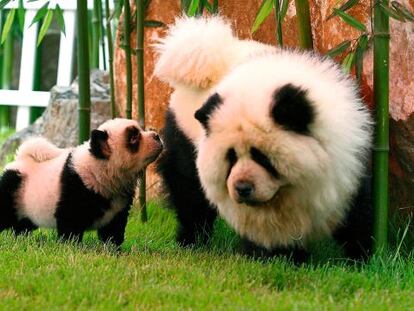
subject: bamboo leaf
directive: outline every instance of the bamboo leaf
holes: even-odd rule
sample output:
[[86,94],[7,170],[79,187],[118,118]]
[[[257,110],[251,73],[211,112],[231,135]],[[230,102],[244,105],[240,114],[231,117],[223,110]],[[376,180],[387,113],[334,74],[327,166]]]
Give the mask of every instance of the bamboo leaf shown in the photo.
[[218,13],[218,7],[219,5],[218,0],[213,0],[213,11],[214,15],[216,13]]
[[200,1],[201,0],[191,0],[191,3],[190,3],[188,8],[187,15],[191,17],[196,15],[198,7],[199,7]]
[[0,2],[0,10],[4,8],[11,0],[3,0],[1,1]]
[[198,9],[196,15],[202,15],[203,11],[204,11],[205,5],[207,1],[208,0],[199,0],[199,4]]
[[189,8],[190,2],[191,4],[191,0],[182,0],[180,1],[181,5],[181,11],[183,12],[187,12]]
[[263,0],[263,1],[258,11],[254,22],[252,27],[252,31],[253,33],[257,31],[260,26],[269,15],[271,12],[273,8],[273,1],[271,0]]
[[281,21],[283,21],[286,15],[288,8],[289,4],[289,0],[282,0],[281,4],[280,13],[280,17]]
[[25,16],[25,11],[23,5],[23,0],[19,0],[17,13],[18,15],[18,21],[19,27],[21,32],[23,32],[24,28]]
[[344,4],[339,7],[339,10],[344,12],[350,9],[354,6],[360,1],[358,0],[348,0],[348,1],[344,3]]
[[345,22],[349,25],[363,32],[365,32],[367,31],[366,26],[357,20],[353,17],[346,13],[341,11],[338,9],[334,9],[334,12]]
[[5,41],[9,33],[15,17],[16,9],[11,9],[8,15],[7,16],[3,29],[1,39],[1,43],[2,45]]
[[347,41],[344,41],[328,51],[327,51],[326,55],[327,55],[333,58],[334,57],[339,55],[346,51],[351,45],[351,41],[349,40],[345,40]]
[[354,52],[350,52],[345,58],[342,63],[343,69],[346,73],[349,73],[353,64],[354,60],[355,53]]
[[403,5],[397,1],[392,1],[391,3],[393,8],[402,16],[406,19],[410,21],[414,22],[414,13],[412,12]]
[[42,24],[41,29],[40,27],[37,43],[37,45],[39,45],[43,39],[47,32],[50,26],[53,16],[53,10],[48,10]]
[[144,9],[147,10],[151,2],[151,0],[144,0]]
[[390,17],[394,19],[399,21],[404,22],[406,21],[403,15],[402,16],[399,12],[385,4],[381,2],[378,3],[378,4],[383,12]]
[[368,35],[364,34],[358,40],[357,46],[355,52],[355,63],[356,75],[358,82],[360,82],[362,77],[363,69],[363,56],[368,46]]
[[166,26],[163,22],[154,20],[145,20],[144,23],[144,27],[156,28],[161,27],[166,27]]
[[366,49],[367,49],[369,40],[368,39],[368,35],[366,34],[362,35],[358,40],[357,50],[359,47],[364,53]]
[[37,12],[32,21],[30,25],[30,27],[35,23],[39,22],[46,14],[48,10],[49,1],[47,1]]
[[119,18],[122,12],[122,11],[124,4],[124,0],[118,0],[115,2],[115,6],[114,11],[111,17],[111,21],[113,17]]
[[[348,0],[342,5],[337,9],[343,12],[345,12],[350,9],[354,6],[360,1],[358,0]],[[334,9],[333,13],[332,13],[328,16],[326,20],[328,20],[337,15]]]
[[205,1],[205,7],[209,13],[213,14],[214,13],[213,8],[213,6],[207,1]]
[[63,12],[59,5],[60,4],[56,4],[55,11],[55,16],[58,24],[61,31],[66,37],[65,28],[65,23],[63,15]]

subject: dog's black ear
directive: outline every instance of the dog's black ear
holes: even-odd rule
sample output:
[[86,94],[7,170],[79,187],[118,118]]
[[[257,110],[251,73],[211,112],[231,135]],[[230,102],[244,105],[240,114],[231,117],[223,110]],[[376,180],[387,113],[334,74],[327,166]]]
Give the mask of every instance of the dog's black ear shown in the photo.
[[199,121],[206,131],[207,135],[209,134],[209,127],[208,122],[213,112],[222,104],[222,100],[218,93],[216,93],[209,97],[209,98],[200,109],[198,109],[195,113],[195,118]]
[[273,99],[273,103],[271,107],[271,116],[276,123],[282,126],[287,130],[296,132],[301,134],[310,135],[309,125],[314,121],[315,115],[314,109],[307,95],[307,91],[299,87],[293,85],[289,83],[278,89],[274,92]]
[[98,159],[109,159],[110,155],[111,155],[111,151],[110,147],[108,143],[108,133],[105,131],[96,130],[96,129],[91,132],[90,143],[90,147],[89,151],[90,151],[92,155]]

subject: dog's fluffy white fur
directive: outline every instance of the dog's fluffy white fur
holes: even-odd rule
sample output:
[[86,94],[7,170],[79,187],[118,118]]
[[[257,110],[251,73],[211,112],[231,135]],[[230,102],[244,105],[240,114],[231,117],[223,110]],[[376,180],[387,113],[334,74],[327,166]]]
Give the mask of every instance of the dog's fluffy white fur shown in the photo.
[[[220,17],[179,19],[157,46],[160,56],[155,71],[156,75],[175,89],[171,97],[170,106],[181,129],[198,148],[197,166],[200,179],[207,198],[217,207],[219,212],[238,233],[267,248],[304,244],[311,239],[332,233],[341,223],[348,212],[350,203],[359,188],[371,142],[372,131],[370,115],[359,98],[354,83],[333,62],[310,53],[282,50],[253,41],[240,40],[233,35],[230,25]],[[278,125],[271,117],[272,102],[275,91],[288,84],[303,89],[315,112],[315,118],[310,126],[308,135],[302,135]],[[277,187],[275,196],[261,204],[253,206],[237,202],[231,194],[232,183],[228,181],[233,173],[240,176],[261,177],[256,187]],[[208,121],[209,129],[208,136],[193,115],[214,92],[221,97],[222,103],[212,111]],[[251,147],[260,148],[280,174],[282,180],[278,185],[271,176],[264,173],[250,158],[249,151]],[[236,151],[239,164],[231,168],[225,156],[232,147]]]
[[25,143],[20,146],[16,153],[16,160],[30,158],[36,162],[43,162],[54,158],[60,155],[66,149],[59,148],[51,143],[46,139],[42,137],[35,137],[28,139]]
[[174,114],[179,125],[187,136],[194,142],[202,135],[201,127],[194,117],[194,112],[201,107],[210,94],[215,85],[236,65],[252,55],[265,51],[273,51],[273,47],[251,40],[239,40],[234,35],[229,23],[219,16],[207,18],[193,18],[183,17],[176,20],[175,24],[170,27],[166,36],[160,40],[155,46],[159,54],[155,67],[154,74],[175,89],[171,96],[169,105]]

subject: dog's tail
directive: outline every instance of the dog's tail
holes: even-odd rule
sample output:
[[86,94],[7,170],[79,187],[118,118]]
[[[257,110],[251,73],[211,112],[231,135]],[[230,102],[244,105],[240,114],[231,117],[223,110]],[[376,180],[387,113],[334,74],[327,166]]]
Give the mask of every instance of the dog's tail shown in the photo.
[[16,153],[16,160],[22,159],[28,157],[32,159],[36,162],[43,162],[55,158],[61,154],[65,149],[59,148],[50,142],[46,139],[41,137],[33,137],[25,141],[19,148]]
[[159,39],[155,46],[159,54],[154,73],[157,77],[175,87],[178,84],[183,84],[195,87],[206,88],[218,81],[229,69],[233,65],[234,61],[233,57],[235,46],[239,40],[233,35],[231,25],[221,17],[217,16],[211,17],[182,17],[176,20],[175,24],[170,27],[166,37]]

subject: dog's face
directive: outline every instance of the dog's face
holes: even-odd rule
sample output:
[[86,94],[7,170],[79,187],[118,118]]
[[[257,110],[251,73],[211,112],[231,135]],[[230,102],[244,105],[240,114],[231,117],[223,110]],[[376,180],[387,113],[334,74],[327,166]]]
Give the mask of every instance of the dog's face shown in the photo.
[[149,164],[155,160],[161,152],[163,147],[161,140],[157,133],[153,131],[146,131],[142,130],[137,121],[126,119],[114,119],[103,123],[98,129],[91,131],[90,147],[90,151],[95,158],[103,161],[107,161],[107,164],[115,169],[119,169],[128,170],[132,172],[139,172]]
[[[205,129],[206,136],[200,141],[198,159],[198,165],[200,177],[208,193],[213,192],[214,196],[229,197],[235,205],[257,207],[268,207],[285,187],[295,187],[312,176],[317,177],[327,159],[326,154],[317,141],[310,134],[310,129],[315,118],[315,112],[311,102],[307,96],[306,90],[292,84],[284,84],[268,88],[257,89],[257,93],[268,94],[267,98],[262,95],[256,96],[256,92],[242,96],[229,90],[225,87],[220,88],[220,93],[213,94],[203,107],[196,112],[196,117],[201,123]],[[249,102],[253,103],[250,111],[247,107]],[[259,106],[261,111],[257,107],[253,107],[254,103]]]

